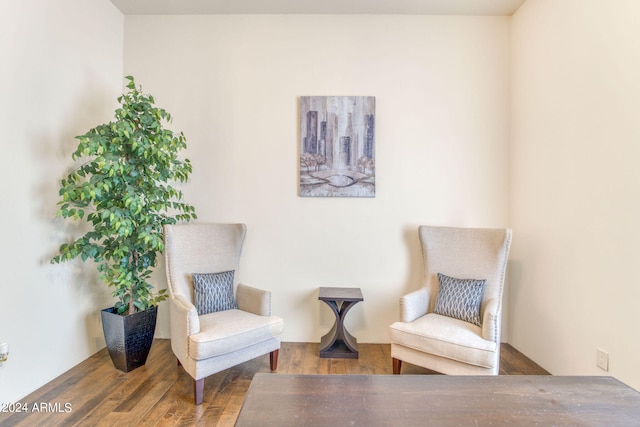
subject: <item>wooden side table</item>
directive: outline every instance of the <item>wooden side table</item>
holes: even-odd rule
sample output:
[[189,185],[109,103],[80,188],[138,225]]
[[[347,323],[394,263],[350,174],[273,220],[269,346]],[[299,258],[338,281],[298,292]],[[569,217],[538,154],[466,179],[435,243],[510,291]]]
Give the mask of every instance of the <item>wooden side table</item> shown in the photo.
[[320,358],[358,358],[357,339],[348,332],[344,324],[344,319],[348,311],[358,302],[363,300],[362,292],[360,288],[320,287],[319,292],[318,299],[325,302],[331,309],[336,318],[334,325],[328,333],[321,338],[320,347]]

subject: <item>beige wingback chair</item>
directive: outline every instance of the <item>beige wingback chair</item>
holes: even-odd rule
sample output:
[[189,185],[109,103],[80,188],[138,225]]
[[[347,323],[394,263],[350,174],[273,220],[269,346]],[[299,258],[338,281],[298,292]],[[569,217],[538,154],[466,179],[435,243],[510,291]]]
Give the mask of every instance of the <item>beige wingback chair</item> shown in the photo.
[[[391,338],[391,352],[394,374],[400,374],[402,360],[443,374],[463,375],[498,375],[499,369],[502,300],[506,266],[511,240],[511,229],[487,229],[420,226],[419,232],[424,264],[423,288],[402,297],[400,301],[400,320],[390,326]],[[480,306],[479,325],[433,312],[440,287],[439,273],[458,279],[485,280]]]
[[[218,224],[193,223],[165,226],[165,251],[170,313],[171,345],[179,363],[194,380],[195,404],[202,403],[205,377],[265,354],[270,353],[270,370],[276,370],[280,336],[284,325],[282,319],[271,315],[271,296],[269,292],[238,283],[238,267],[246,231],[245,224]],[[233,285],[238,308],[201,315],[196,311],[192,273],[217,273],[235,271]]]

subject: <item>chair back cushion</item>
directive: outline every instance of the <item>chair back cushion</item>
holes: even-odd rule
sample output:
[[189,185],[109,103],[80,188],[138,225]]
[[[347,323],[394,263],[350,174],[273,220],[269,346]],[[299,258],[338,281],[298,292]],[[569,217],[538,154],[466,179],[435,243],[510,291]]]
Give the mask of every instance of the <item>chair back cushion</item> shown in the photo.
[[194,302],[198,315],[208,314],[214,312],[230,310],[238,308],[234,293],[234,271],[216,273],[193,273],[192,281],[194,288]]
[[439,289],[435,303],[434,313],[451,317],[481,326],[480,308],[484,291],[485,280],[467,279],[461,279],[453,278],[438,272],[439,284]]
[[181,295],[194,304],[193,277],[194,273],[202,274],[234,271],[234,293],[238,282],[238,272],[241,253],[246,232],[246,225],[239,224],[188,223],[190,224],[165,225],[165,256],[168,280],[168,291],[172,296]]
[[430,290],[430,303],[429,312],[433,312],[439,289],[438,273],[454,278],[463,279],[485,280],[484,288],[480,310],[482,316],[485,304],[490,299],[496,299],[501,304],[504,283],[504,279],[511,239],[511,229],[466,228],[419,226],[419,236],[422,247],[424,264],[424,286]]

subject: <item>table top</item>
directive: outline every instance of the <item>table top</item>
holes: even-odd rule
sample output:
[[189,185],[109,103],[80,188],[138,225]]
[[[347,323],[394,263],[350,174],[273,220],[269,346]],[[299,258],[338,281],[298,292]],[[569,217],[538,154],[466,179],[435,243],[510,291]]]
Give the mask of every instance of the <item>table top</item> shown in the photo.
[[318,300],[329,300],[352,301],[363,301],[363,296],[360,288],[332,287],[320,287],[319,290]]
[[510,425],[601,426],[640,425],[640,393],[611,377],[543,376],[455,376],[433,375],[294,375],[259,373],[254,376],[237,421],[236,426],[328,426],[341,425],[384,426],[407,425],[462,426]]

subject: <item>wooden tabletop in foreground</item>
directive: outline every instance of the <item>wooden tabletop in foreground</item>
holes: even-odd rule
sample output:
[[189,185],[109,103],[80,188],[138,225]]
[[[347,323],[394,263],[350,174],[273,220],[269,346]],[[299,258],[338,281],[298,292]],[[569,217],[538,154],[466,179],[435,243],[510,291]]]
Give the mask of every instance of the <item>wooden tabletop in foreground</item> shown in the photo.
[[611,377],[545,376],[457,376],[431,375],[287,375],[258,373],[254,377],[237,421],[236,426],[337,426],[341,425],[368,426],[428,425],[433,426],[536,425],[575,426],[640,426],[640,393]]

